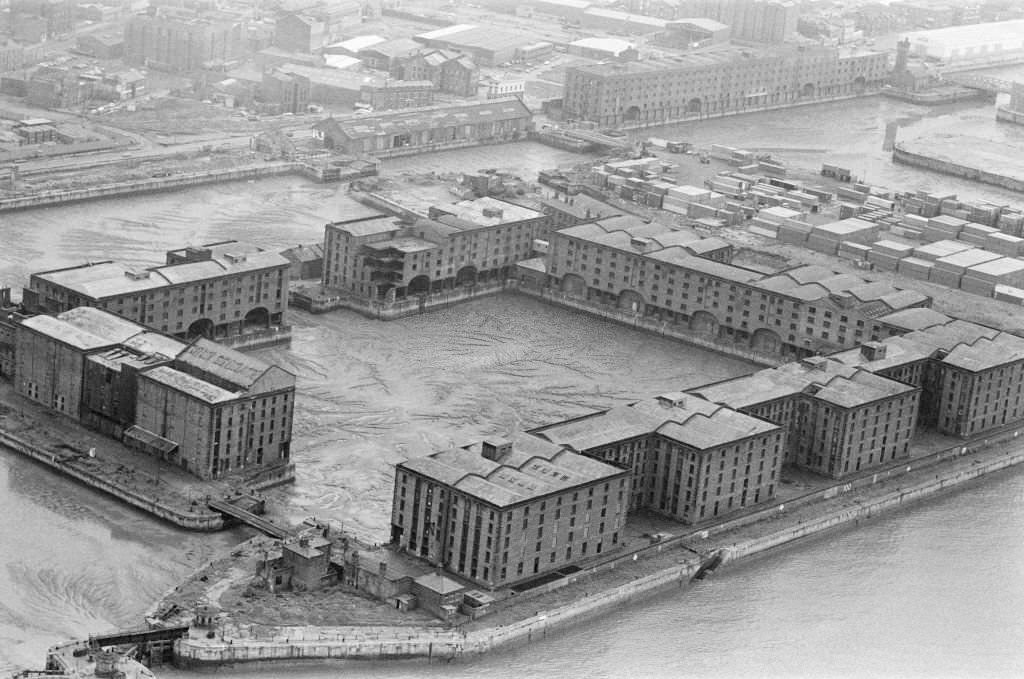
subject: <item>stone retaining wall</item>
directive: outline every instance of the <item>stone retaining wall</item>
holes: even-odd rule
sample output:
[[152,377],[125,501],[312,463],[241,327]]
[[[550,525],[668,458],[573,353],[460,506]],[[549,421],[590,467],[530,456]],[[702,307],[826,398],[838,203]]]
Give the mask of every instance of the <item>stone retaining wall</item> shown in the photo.
[[893,148],[893,161],[897,163],[920,167],[942,173],[997,186],[1015,191],[1024,191],[1024,180],[994,173],[978,168],[968,166],[908,151],[898,145]]
[[113,483],[105,478],[62,462],[57,455],[22,440],[0,430],[0,444],[26,456],[52,469],[117,498],[132,506],[187,529],[206,532],[220,530],[224,525],[223,517],[218,513],[208,511],[194,512],[184,512],[164,503]]

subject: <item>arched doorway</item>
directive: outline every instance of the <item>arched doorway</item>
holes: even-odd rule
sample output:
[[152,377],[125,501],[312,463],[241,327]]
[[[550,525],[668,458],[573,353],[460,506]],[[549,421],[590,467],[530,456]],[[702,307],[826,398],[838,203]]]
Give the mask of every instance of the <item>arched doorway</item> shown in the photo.
[[618,307],[623,310],[635,312],[644,312],[645,301],[642,295],[633,290],[626,289],[620,292],[618,298]]
[[407,294],[410,296],[414,295],[425,294],[430,291],[431,283],[429,277],[426,275],[420,275],[415,277],[408,283],[407,290]]
[[560,285],[561,291],[575,297],[584,297],[586,292],[586,285],[585,281],[582,277],[575,274],[568,274],[563,277]]
[[773,331],[768,329],[757,329],[751,337],[750,345],[753,350],[762,353],[769,353],[773,354],[780,353],[782,348],[782,341],[780,336]]
[[803,84],[801,91],[801,97],[805,98],[809,98],[814,97],[816,92],[816,88],[814,84],[810,83]]
[[867,88],[867,84],[866,80],[863,76],[859,76],[853,80],[853,89],[855,93],[860,94],[864,93]]
[[269,328],[270,324],[270,314],[268,309],[264,307],[258,307],[249,311],[244,318],[244,326],[246,329],[265,328]]
[[716,336],[718,332],[719,323],[716,317],[712,314],[706,311],[697,311],[692,316],[690,320],[690,329],[699,333],[712,336]]
[[703,101],[699,98],[691,98],[687,104],[686,108],[686,112],[690,114],[696,113],[698,114],[702,112],[703,106]]
[[476,284],[478,277],[478,269],[474,266],[465,266],[458,270],[456,274],[456,285],[472,286]]
[[636,106],[631,106],[624,111],[623,118],[624,122],[636,121],[640,119],[641,113],[641,109]]
[[203,318],[195,321],[188,327],[187,336],[190,339],[201,337],[208,339],[212,339],[214,331],[214,322],[209,319]]

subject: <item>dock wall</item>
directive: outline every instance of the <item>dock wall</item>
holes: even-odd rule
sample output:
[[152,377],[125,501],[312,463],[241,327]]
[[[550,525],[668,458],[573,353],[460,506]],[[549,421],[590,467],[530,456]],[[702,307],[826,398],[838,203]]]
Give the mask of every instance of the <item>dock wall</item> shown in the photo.
[[0,199],[0,212],[18,210],[133,194],[157,192],[221,182],[245,180],[296,173],[305,175],[304,164],[295,162],[276,162],[247,167],[191,173],[159,178],[152,178],[95,186],[87,188],[43,192],[12,198]]
[[937,158],[914,152],[908,151],[897,144],[893,149],[893,162],[909,165],[988,184],[997,186],[1011,190],[1024,192],[1024,179],[1007,176]]
[[692,332],[667,322],[644,317],[641,313],[593,304],[550,289],[538,289],[524,284],[510,289],[558,306],[577,310],[621,324],[675,339],[720,353],[750,361],[759,365],[778,366],[788,361],[781,356],[762,354],[744,348],[719,341],[715,338]]
[[223,517],[218,513],[205,510],[194,512],[183,512],[171,506],[112,483],[106,479],[62,460],[58,455],[32,445],[6,432],[0,431],[0,445],[22,454],[54,470],[119,499],[132,506],[186,529],[206,532],[220,530],[224,524]]
[[528,643],[544,638],[548,632],[597,616],[613,607],[646,597],[665,587],[684,588],[699,568],[699,560],[693,558],[673,567],[614,588],[601,591],[561,607],[539,611],[530,617],[512,624],[465,632],[455,629],[412,627],[350,627],[344,628],[282,627],[273,629],[272,638],[182,639],[175,644],[175,665],[188,669],[244,662],[283,660],[287,661],[325,659],[379,660],[403,658],[449,659],[486,653],[496,648]]
[[1013,110],[1005,106],[997,106],[996,119],[999,121],[1011,123],[1013,124],[1024,125],[1024,111],[1019,111]]
[[835,528],[868,519],[878,514],[930,496],[980,477],[1024,462],[1024,450],[1007,453],[993,460],[978,463],[970,469],[946,474],[937,474],[935,479],[905,488],[899,488],[869,503],[829,513],[803,524],[723,548],[723,564],[760,553],[805,537],[816,535]]
[[[700,567],[700,557],[680,549],[678,564],[617,587],[603,590],[557,608],[537,611],[533,616],[509,625],[472,630],[401,627],[365,628],[327,628],[305,627],[277,628],[270,634],[222,639],[181,639],[175,647],[177,664],[186,668],[271,660],[433,658],[448,659],[485,653],[503,647],[527,643],[543,638],[549,632],[599,615],[609,609],[645,598],[670,587],[684,589]],[[879,473],[868,474],[852,483],[842,484],[714,526],[708,533],[720,533],[784,511],[787,506],[835,496],[944,461],[952,462],[948,468],[936,468],[935,478],[896,489],[851,508],[828,512],[817,518],[721,548],[723,564],[737,561],[804,538],[818,535],[934,495],[980,477],[1024,462],[1024,449],[987,455],[967,468],[953,460],[978,453],[967,446],[959,446]],[[977,444],[986,445],[1015,438],[1020,432],[1008,429],[996,437]],[[660,544],[659,551],[680,543],[676,539]]]

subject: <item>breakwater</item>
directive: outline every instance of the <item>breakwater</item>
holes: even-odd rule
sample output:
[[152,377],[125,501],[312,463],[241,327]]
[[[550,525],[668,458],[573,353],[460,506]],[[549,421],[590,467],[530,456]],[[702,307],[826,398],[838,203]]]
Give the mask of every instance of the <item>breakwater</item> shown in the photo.
[[6,432],[0,430],[0,445],[19,453],[64,475],[75,479],[93,488],[108,494],[136,508],[186,529],[206,532],[220,530],[224,525],[224,520],[221,514],[203,509],[195,511],[184,511],[172,505],[142,494],[90,471],[74,461],[65,458],[59,454],[40,448]]
[[152,178],[98,185],[87,188],[47,191],[0,200],[0,212],[18,210],[133,194],[157,192],[221,182],[255,179],[301,172],[301,164],[292,162],[279,162],[238,168],[190,173],[158,178]]
[[1015,191],[1024,192],[1024,178],[1002,174],[976,167],[966,165],[923,153],[910,151],[898,143],[893,147],[892,158],[894,162],[926,169],[941,173],[992,185]]
[[[979,447],[1015,442],[1020,430],[1006,429],[990,437],[913,460],[809,494],[657,545],[657,554],[674,556],[674,564],[617,587],[598,589],[563,606],[543,610],[543,599],[537,598],[537,612],[515,623],[471,629],[446,629],[411,627],[264,627],[249,625],[235,627],[219,639],[187,638],[176,643],[176,663],[185,668],[277,660],[425,658],[429,660],[467,657],[544,638],[550,632],[670,588],[683,589],[697,573],[703,560],[690,545],[700,542],[709,554],[720,555],[722,564],[729,564],[796,541],[860,522],[1024,462],[1024,449],[983,451]],[[839,508],[816,506],[812,503],[835,498],[850,493],[855,501]],[[628,560],[618,556],[610,567],[628,568]],[[744,527],[743,537],[737,537],[735,531]]]
[[341,181],[367,176],[367,172],[362,170],[344,170],[334,167],[318,166],[296,161],[276,161],[240,167],[179,174],[104,184],[85,188],[47,191],[10,198],[0,199],[0,212],[27,209],[127,195],[160,192],[222,182],[252,180],[289,174],[297,174],[316,182]]

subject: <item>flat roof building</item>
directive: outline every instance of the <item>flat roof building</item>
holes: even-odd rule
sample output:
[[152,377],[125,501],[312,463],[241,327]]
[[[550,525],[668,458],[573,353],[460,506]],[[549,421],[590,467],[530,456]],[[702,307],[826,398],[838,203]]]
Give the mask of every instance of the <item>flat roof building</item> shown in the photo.
[[534,240],[547,237],[550,219],[538,211],[490,197],[430,207],[430,219],[418,220],[411,224],[398,222],[395,218],[380,215],[330,223],[325,228],[323,285],[371,299],[399,299],[512,278],[516,262],[532,257]]

